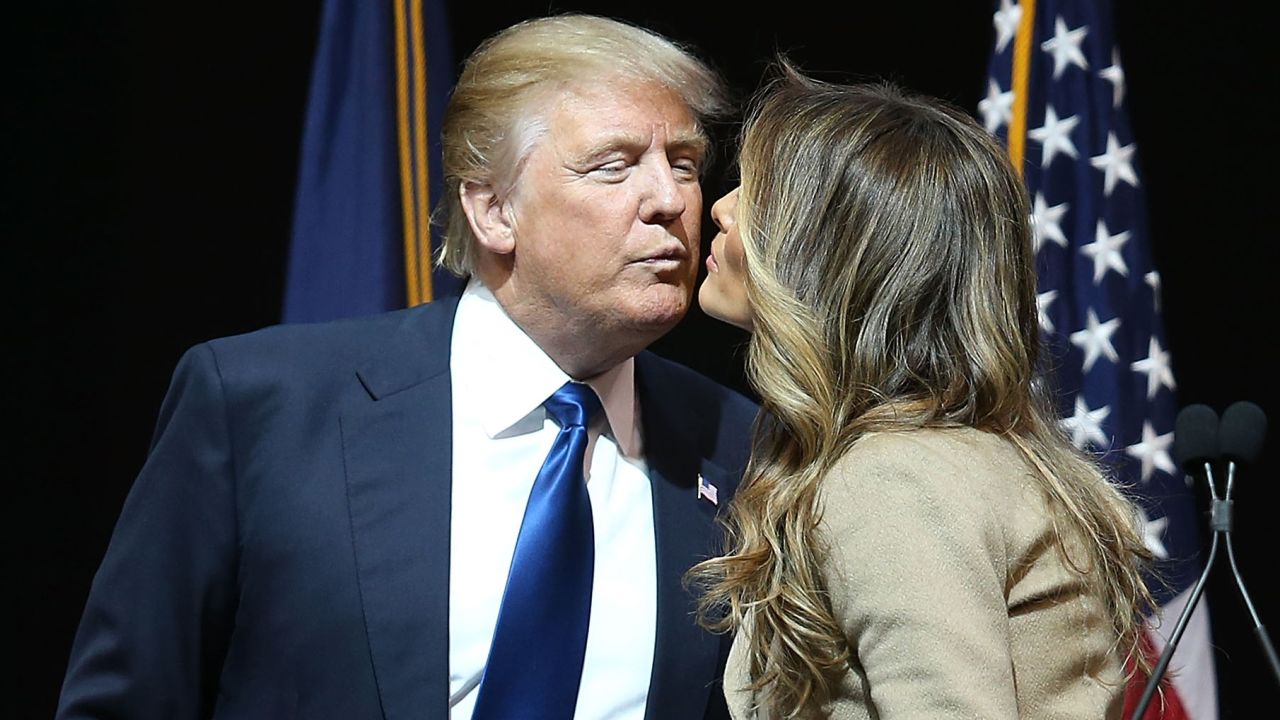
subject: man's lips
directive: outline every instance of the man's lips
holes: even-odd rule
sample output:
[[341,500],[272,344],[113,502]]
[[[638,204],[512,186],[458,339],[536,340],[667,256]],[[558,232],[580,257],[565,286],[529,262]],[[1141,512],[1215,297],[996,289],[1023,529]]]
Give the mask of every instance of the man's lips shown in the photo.
[[689,255],[687,249],[682,245],[662,248],[638,258],[635,262],[646,264],[683,263],[688,259]]

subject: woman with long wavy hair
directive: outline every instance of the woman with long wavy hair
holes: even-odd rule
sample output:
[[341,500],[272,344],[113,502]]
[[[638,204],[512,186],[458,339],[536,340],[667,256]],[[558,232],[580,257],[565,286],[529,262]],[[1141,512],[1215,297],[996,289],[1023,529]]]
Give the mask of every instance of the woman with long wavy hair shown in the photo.
[[971,118],[939,101],[911,95],[889,85],[831,85],[806,78],[786,65],[755,103],[744,128],[739,161],[741,185],[712,208],[719,227],[699,299],[707,314],[752,330],[747,370],[764,406],[746,479],[730,507],[728,553],[697,566],[690,577],[704,589],[703,622],[736,635],[725,676],[725,690],[733,718],[1118,718],[1122,708],[1126,656],[1145,668],[1137,649],[1141,611],[1150,598],[1141,573],[1151,559],[1138,531],[1134,506],[1060,431],[1039,375],[1039,333],[1029,209],[1023,186],[1000,146]]

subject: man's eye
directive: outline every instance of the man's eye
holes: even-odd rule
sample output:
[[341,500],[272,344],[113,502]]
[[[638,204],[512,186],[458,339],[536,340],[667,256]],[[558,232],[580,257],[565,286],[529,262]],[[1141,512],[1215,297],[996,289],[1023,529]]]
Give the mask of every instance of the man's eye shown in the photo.
[[628,166],[627,161],[619,160],[596,167],[592,171],[593,173],[606,176],[621,174],[627,170]]
[[700,167],[699,163],[691,159],[679,159],[672,163],[673,170],[678,174],[696,177],[700,172]]

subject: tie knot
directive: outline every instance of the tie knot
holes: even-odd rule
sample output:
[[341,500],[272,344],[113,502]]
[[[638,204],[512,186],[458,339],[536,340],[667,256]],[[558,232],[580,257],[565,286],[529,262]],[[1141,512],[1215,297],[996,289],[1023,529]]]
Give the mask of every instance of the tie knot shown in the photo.
[[571,382],[565,384],[544,402],[544,406],[562,427],[575,426],[586,426],[590,420],[601,407],[601,402],[592,388],[586,384]]

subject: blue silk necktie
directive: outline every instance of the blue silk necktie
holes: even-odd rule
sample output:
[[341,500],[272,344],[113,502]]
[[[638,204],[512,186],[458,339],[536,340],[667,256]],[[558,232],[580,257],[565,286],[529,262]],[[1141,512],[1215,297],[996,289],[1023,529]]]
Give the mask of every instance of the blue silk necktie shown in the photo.
[[594,535],[591,509],[584,476],[584,461],[588,438],[587,425],[602,403],[588,385],[569,382],[556,391],[543,405],[562,427],[532,487],[519,534],[472,720],[571,719],[574,713],[582,673],[589,621],[594,567]]

